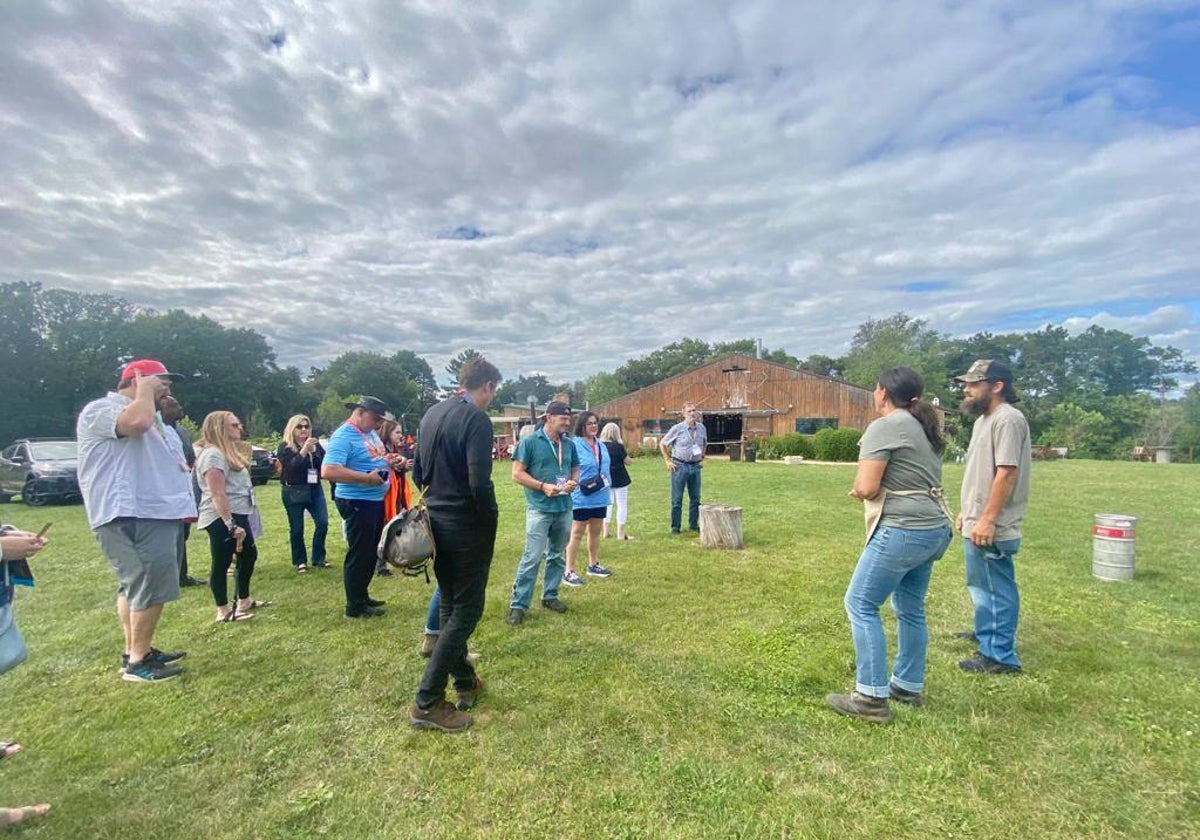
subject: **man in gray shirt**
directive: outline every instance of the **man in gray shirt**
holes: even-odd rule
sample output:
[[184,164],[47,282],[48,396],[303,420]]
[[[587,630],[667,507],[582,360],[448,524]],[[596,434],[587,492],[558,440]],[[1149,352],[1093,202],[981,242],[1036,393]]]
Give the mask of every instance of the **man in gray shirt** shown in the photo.
[[977,416],[968,450],[957,525],[964,538],[967,587],[974,606],[974,631],[956,634],[978,642],[979,649],[975,656],[959,663],[963,670],[976,673],[1017,673],[1022,667],[1014,646],[1019,613],[1019,598],[1013,559],[1020,546],[1022,520],[1028,505],[1031,464],[1030,430],[1023,414],[1012,405],[1019,401],[1008,365],[996,360],[976,360],[965,374],[955,378],[964,386],[963,414]]
[[671,476],[671,506],[670,521],[671,533],[676,534],[680,533],[682,518],[682,499],[685,486],[689,496],[689,530],[699,532],[699,513],[702,463],[705,456],[707,440],[706,429],[694,404],[688,403],[683,406],[683,421],[674,425],[661,440],[660,448]]

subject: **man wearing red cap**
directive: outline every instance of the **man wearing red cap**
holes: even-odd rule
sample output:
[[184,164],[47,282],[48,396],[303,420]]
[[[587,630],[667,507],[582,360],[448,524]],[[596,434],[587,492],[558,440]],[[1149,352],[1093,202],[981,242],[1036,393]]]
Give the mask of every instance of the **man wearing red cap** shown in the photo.
[[184,520],[197,516],[188,467],[178,436],[168,433],[158,409],[169,394],[170,380],[177,379],[158,360],[133,360],[122,368],[117,390],[86,405],[78,418],[76,433],[79,448],[78,475],[89,523],[118,580],[117,608],[124,634],[123,679],[132,682],[155,682],[177,677],[182,670],[175,662],[187,655],[182,652],[165,652],[151,646],[164,603],[179,599],[178,546]]

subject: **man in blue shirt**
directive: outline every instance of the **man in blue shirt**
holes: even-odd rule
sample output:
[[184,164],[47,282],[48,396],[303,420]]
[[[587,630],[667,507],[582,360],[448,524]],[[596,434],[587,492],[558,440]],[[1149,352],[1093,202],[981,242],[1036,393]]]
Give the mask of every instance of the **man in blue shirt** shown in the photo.
[[571,493],[578,484],[579,466],[575,448],[564,436],[571,423],[570,408],[564,401],[551,401],[546,410],[544,426],[521,440],[513,456],[512,479],[525,488],[527,506],[525,550],[517,570],[507,623],[513,626],[521,624],[530,606],[542,555],[546,555],[542,604],[544,608],[561,613],[568,609],[557,597],[565,569],[564,553],[571,531]]
[[346,525],[347,552],[343,572],[346,600],[345,615],[351,619],[384,615],[383,602],[370,598],[368,590],[376,565],[377,547],[384,524],[384,498],[392,477],[391,462],[400,456],[387,453],[376,431],[383,421],[392,418],[385,404],[376,397],[364,395],[358,401],[345,404],[353,413],[331,436],[321,470],[322,477],[336,484],[334,501]]
[[671,476],[671,533],[680,534],[683,492],[686,485],[689,498],[689,530],[699,531],[699,514],[701,479],[701,470],[707,442],[706,430],[694,404],[688,403],[683,406],[683,421],[673,426],[663,438],[660,444],[660,448]]

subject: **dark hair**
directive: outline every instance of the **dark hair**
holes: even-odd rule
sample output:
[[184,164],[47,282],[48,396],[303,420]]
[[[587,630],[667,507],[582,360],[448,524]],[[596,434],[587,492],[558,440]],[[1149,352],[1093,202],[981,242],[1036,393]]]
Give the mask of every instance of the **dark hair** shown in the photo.
[[459,385],[467,391],[473,391],[491,382],[498,385],[502,381],[502,377],[498,369],[481,356],[470,359],[461,366],[459,373]]
[[920,401],[924,388],[924,382],[919,373],[909,367],[898,367],[886,370],[878,377],[877,384],[884,390],[888,400],[894,407],[908,411],[920,424],[934,452],[940,456],[945,448],[945,441],[942,434],[940,417],[935,409],[928,403]]
[[399,422],[391,420],[385,420],[381,425],[377,432],[384,446],[385,450],[390,452],[394,451],[390,441],[391,432],[402,425]]
[[1004,386],[1001,393],[1002,398],[1009,404],[1014,404],[1020,401],[1020,397],[1011,381],[1003,380],[988,380],[989,382],[998,381],[1002,381]]
[[586,436],[586,428],[589,418],[595,418],[598,424],[600,419],[595,413],[588,411],[582,411],[577,418],[574,427],[574,436],[582,438]]

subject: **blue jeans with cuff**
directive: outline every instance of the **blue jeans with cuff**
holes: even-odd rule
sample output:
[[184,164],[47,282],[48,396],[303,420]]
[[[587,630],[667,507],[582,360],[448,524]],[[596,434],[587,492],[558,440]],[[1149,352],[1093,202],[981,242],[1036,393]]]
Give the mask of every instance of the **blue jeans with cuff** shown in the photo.
[[548,512],[528,508],[526,520],[526,545],[514,579],[510,608],[528,611],[530,607],[542,556],[547,555],[542,595],[543,600],[557,599],[559,589],[565,570],[564,550],[569,540],[572,518],[572,511]]
[[[870,697],[888,698],[890,682],[907,691],[919,693],[923,690],[928,638],[925,610],[925,599],[934,563],[942,557],[953,536],[948,524],[932,529],[910,529],[880,525],[862,552],[846,593],[844,603],[851,625],[856,654],[856,692]],[[878,609],[890,595],[898,627],[898,648],[890,679],[888,674],[887,643]]]

